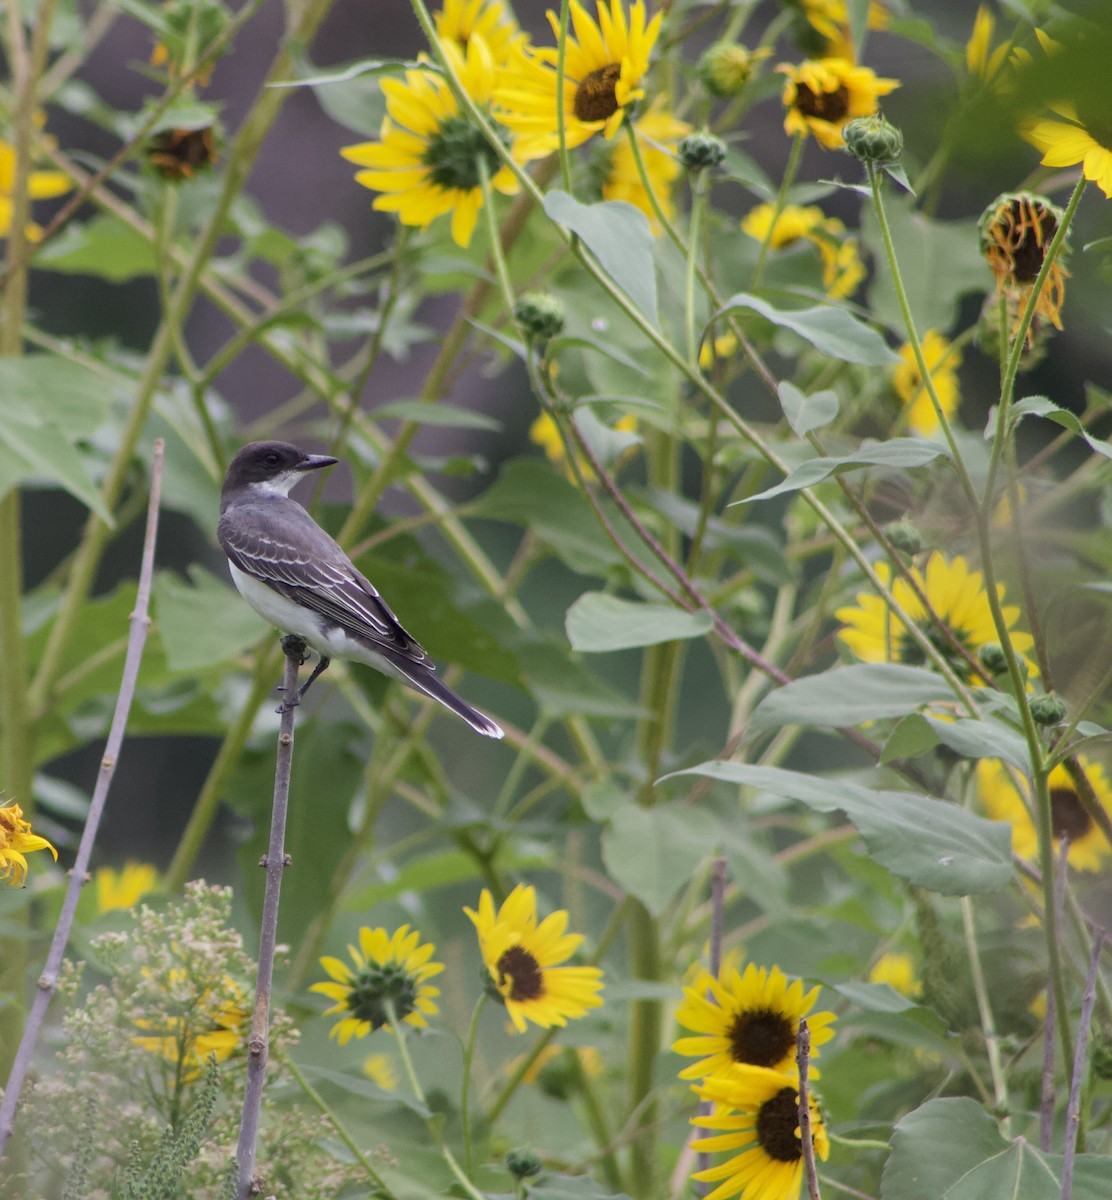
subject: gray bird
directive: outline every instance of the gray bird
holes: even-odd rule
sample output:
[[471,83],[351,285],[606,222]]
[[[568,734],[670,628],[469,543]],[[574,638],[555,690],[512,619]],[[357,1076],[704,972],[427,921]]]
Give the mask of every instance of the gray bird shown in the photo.
[[261,616],[285,633],[298,636],[321,656],[318,664],[290,704],[296,704],[333,658],[362,662],[403,681],[458,715],[480,734],[499,739],[505,736],[501,727],[460,698],[436,677],[434,666],[421,646],[406,632],[372,584],[361,574],[338,544],[288,493],[309,472],[336,464],[337,458],[308,454],[287,442],[265,441],[245,445],[231,461],[223,484],[217,537],[228,558],[232,577],[239,592]]

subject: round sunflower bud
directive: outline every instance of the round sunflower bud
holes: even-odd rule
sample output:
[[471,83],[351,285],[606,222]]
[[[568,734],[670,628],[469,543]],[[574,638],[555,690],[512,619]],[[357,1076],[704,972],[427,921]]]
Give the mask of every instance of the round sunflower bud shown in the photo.
[[1033,698],[1030,705],[1032,718],[1037,725],[1050,726],[1060,724],[1064,719],[1068,710],[1065,703],[1056,693],[1048,693]]
[[1112,1080],[1112,1031],[1103,1028],[1097,1034],[1093,1041],[1091,1053],[1091,1063],[1093,1072],[1096,1077],[1103,1080]]
[[843,136],[847,150],[861,161],[882,166],[894,163],[900,158],[903,146],[902,132],[878,113],[870,116],[856,118],[846,124],[843,130]]
[[1007,670],[1007,660],[1003,648],[997,643],[988,643],[979,648],[978,654],[979,662],[992,677],[1003,675]]
[[705,169],[719,166],[725,158],[726,148],[722,140],[707,131],[699,131],[688,135],[681,140],[678,146],[678,156],[681,163],[688,172],[697,173]]
[[922,549],[922,539],[918,529],[905,517],[897,521],[891,522],[884,529],[885,535],[894,548],[900,552],[909,556],[916,556]]
[[753,56],[743,44],[722,40],[712,44],[700,57],[697,69],[702,84],[711,95],[720,98],[734,97],[742,93],[750,80],[753,68]]
[[513,311],[514,318],[526,336],[547,340],[556,336],[563,330],[565,322],[565,310],[561,301],[548,293],[530,292],[524,294],[516,301]]
[[520,1181],[539,1174],[544,1166],[534,1151],[524,1148],[518,1148],[508,1152],[505,1157],[505,1164],[509,1172],[516,1180]]

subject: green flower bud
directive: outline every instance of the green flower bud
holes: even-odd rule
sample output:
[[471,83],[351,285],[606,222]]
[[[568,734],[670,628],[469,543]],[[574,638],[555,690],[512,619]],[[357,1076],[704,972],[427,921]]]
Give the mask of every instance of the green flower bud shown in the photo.
[[882,166],[893,164],[900,158],[903,146],[902,132],[878,113],[871,116],[855,118],[843,127],[843,136],[847,150],[861,161]]
[[687,171],[694,173],[719,166],[724,161],[726,149],[721,139],[706,131],[699,131],[684,137],[680,142],[678,148],[678,156],[681,163]]
[[526,336],[547,340],[558,335],[564,329],[565,319],[565,310],[561,301],[548,293],[530,292],[524,294],[516,301],[513,311],[514,318]]
[[1033,697],[1030,704],[1032,717],[1036,724],[1044,726],[1051,726],[1059,724],[1064,720],[1067,710],[1065,702],[1055,692]]
[[505,1162],[507,1169],[514,1178],[519,1181],[539,1174],[543,1168],[543,1164],[534,1151],[524,1148],[518,1148],[508,1152],[505,1157]]
[[922,549],[922,538],[917,528],[905,517],[897,521],[889,523],[884,529],[884,534],[895,549],[908,556],[916,556]]
[[743,44],[722,40],[713,44],[703,53],[698,62],[698,74],[703,85],[711,95],[721,98],[737,96],[743,92],[752,75],[754,57]]
[[1007,660],[1003,648],[997,643],[987,643],[981,647],[978,653],[978,659],[990,676],[995,677],[1007,672]]

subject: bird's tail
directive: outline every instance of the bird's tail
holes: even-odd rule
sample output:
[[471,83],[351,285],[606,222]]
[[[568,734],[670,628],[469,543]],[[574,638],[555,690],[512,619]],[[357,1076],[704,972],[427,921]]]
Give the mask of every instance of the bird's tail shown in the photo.
[[391,654],[382,647],[377,647],[378,653],[387,660],[399,677],[430,698],[435,700],[469,724],[475,731],[484,736],[501,740],[505,733],[498,724],[470,705],[438,679],[431,667],[424,664],[416,664],[399,655]]

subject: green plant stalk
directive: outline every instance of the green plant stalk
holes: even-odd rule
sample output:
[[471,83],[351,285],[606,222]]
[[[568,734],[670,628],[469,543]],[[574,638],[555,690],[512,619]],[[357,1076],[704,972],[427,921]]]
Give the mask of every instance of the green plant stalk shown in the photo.
[[[1049,771],[1041,763],[1034,768],[1032,775],[1036,802],[1036,826],[1038,833],[1039,868],[1042,876],[1044,913],[1043,920],[1050,982],[1055,998],[1055,1011],[1064,1064],[1073,1062],[1073,1042],[1069,1019],[1068,997],[1065,985],[1065,973],[1058,933],[1057,901],[1054,888],[1056,862],[1049,781]],[[1021,705],[1021,711],[1030,709],[1027,705]]]
[[961,897],[963,930],[970,969],[992,1083],[996,1112],[1002,1134],[1006,1139],[1011,1137],[1010,1107],[1006,1074],[1001,1056],[997,1031],[979,953],[972,903],[968,894]]
[[615,1193],[623,1190],[623,1180],[619,1164],[612,1147],[614,1140],[604,1104],[599,1096],[592,1080],[588,1077],[577,1049],[568,1046],[564,1051],[565,1058],[570,1064],[583,1102],[588,1124],[599,1151],[597,1160],[606,1183]]
[[279,1056],[279,1060],[289,1071],[301,1089],[328,1121],[337,1135],[366,1173],[382,1200],[397,1200],[396,1195],[364,1153],[333,1110],[309,1081],[291,1057],[284,1053]]
[[768,255],[777,223],[787,204],[787,198],[801,162],[805,134],[795,133],[788,160],[776,198],[769,229],[760,247],[750,284],[750,291],[760,288]]
[[691,183],[692,202],[685,274],[685,321],[686,349],[689,362],[698,368],[700,338],[697,333],[695,290],[698,257],[702,238],[702,224],[709,190],[707,171],[702,170],[695,173]]
[[487,999],[486,991],[482,991],[473,1009],[469,1025],[467,1039],[464,1046],[463,1067],[461,1086],[460,1109],[466,1172],[470,1178],[474,1172],[473,1145],[470,1112],[470,1095],[471,1079],[479,1020]]
[[[642,1112],[641,1130],[630,1144],[630,1191],[633,1196],[646,1197],[654,1194],[657,1133],[657,1101],[652,1098],[654,1088],[653,1069],[662,1038],[663,1018],[661,1002],[654,1000],[636,1000],[630,1006],[628,1045],[628,1112]],[[641,902],[635,901],[631,907],[627,933],[630,951],[630,974],[632,979],[654,981],[662,975],[658,923]]]
[[572,179],[570,155],[567,143],[566,116],[563,100],[566,72],[566,54],[570,15],[570,0],[561,0],[559,19],[559,30],[556,67],[556,127],[558,143],[558,156],[564,189],[568,194],[572,194]]
[[[414,1096],[421,1104],[427,1106],[426,1098],[410,1056],[404,1025],[398,1020],[391,999],[385,999],[384,1004],[406,1076]],[[487,1200],[484,1196],[479,1192],[461,1167],[444,1140],[436,1116],[426,1119],[426,1125],[453,1175],[461,1186],[465,1194],[473,1200]]]

